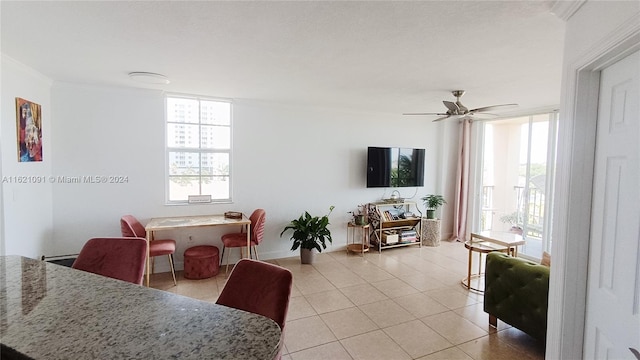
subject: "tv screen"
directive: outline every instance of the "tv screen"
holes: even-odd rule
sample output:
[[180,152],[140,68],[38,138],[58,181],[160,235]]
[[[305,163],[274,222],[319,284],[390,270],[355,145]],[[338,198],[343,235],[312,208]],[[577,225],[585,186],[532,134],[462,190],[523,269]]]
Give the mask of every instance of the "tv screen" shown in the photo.
[[425,149],[405,148],[373,147],[368,147],[367,164],[367,187],[411,187],[424,186],[424,171]]

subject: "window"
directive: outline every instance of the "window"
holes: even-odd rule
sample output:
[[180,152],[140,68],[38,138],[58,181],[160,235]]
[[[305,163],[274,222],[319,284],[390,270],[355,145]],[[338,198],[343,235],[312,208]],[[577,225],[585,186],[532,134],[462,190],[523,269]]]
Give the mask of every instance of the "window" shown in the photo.
[[166,159],[168,166],[167,197],[168,203],[186,203],[189,195],[211,195],[212,201],[217,202],[231,201],[230,161],[231,153],[231,124],[232,104],[228,101],[190,97],[166,96]]
[[483,131],[482,188],[482,201],[478,226],[482,230],[510,231],[522,234],[527,242],[518,253],[534,259],[540,259],[543,251],[551,251],[551,215],[553,196],[553,179],[555,164],[556,133],[558,113],[549,113],[523,117],[485,122]]

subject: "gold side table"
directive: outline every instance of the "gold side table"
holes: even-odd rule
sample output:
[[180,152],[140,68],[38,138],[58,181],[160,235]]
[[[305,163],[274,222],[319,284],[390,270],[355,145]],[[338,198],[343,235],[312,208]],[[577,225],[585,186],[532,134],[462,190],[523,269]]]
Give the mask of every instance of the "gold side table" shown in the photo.
[[[369,235],[370,231],[370,224],[361,225],[350,222],[346,225],[348,226],[347,233],[347,253],[352,252],[359,253],[364,257],[364,253],[369,251],[370,245],[369,241],[370,241]],[[361,236],[360,243],[356,243],[356,233],[357,229],[360,229],[362,234]],[[351,233],[351,237],[349,236]]]
[[[483,274],[482,271],[482,255],[494,251],[502,252],[512,256],[517,256],[517,247],[525,244],[525,240],[520,235],[504,232],[484,231],[486,232],[474,233],[471,234],[471,240],[465,241],[465,248],[469,250],[468,257],[468,262],[467,275],[461,282],[463,286],[470,290],[480,293],[485,292],[480,287]],[[478,253],[478,272],[472,275],[472,256],[473,252]],[[472,283],[472,279],[477,279],[478,286],[473,288]]]

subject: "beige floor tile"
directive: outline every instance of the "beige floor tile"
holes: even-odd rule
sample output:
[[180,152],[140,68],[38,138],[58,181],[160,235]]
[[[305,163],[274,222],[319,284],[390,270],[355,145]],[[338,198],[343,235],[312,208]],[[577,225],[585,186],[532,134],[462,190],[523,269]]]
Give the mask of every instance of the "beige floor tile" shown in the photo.
[[484,313],[483,303],[479,303],[456,309],[454,312],[468,320],[472,322],[477,326],[488,332],[489,334],[494,333],[498,331],[510,328],[511,326],[501,321],[498,321],[498,327],[497,329],[489,325],[489,316],[485,311]]
[[305,296],[306,299],[318,314],[330,312],[355,306],[339,289],[324,291]]
[[445,312],[450,310],[448,308],[423,293],[417,293],[391,299],[418,318]]
[[396,278],[397,279],[392,279],[371,283],[375,287],[380,291],[390,298],[392,298],[413,294],[420,291],[409,285],[403,281]]
[[287,322],[294,320],[311,316],[318,315],[314,309],[304,296],[298,296],[296,297],[291,297],[290,299],[287,316]]
[[193,280],[182,279],[178,284],[176,292],[177,294],[191,297],[197,299],[207,301],[211,301],[215,302],[219,294],[218,289],[217,283],[215,278],[209,278],[211,279]]
[[350,301],[356,305],[362,305],[380,301],[389,299],[389,298],[373,286],[369,284],[363,284],[342,288],[340,290]]
[[346,266],[336,260],[332,256],[331,259],[332,260],[318,263],[314,263],[313,266],[317,271],[323,275],[326,275],[327,273],[340,272],[347,272],[348,270]]
[[474,360],[464,352],[456,347],[452,347],[417,359],[420,360]]
[[388,335],[405,351],[413,358],[424,356],[453,346],[449,341],[427,326],[419,320],[411,321],[382,329]]
[[479,338],[488,335],[488,332],[477,326],[468,320],[452,311],[446,312],[421,318],[422,321],[428,326],[433,329],[452,343],[456,345],[470,340]]
[[522,360],[529,360],[533,358],[525,353],[514,348],[504,341],[498,338],[497,334],[493,334],[458,345],[458,348],[462,350],[471,357],[476,360],[511,360],[515,359]]
[[341,310],[320,315],[321,318],[338,339],[342,339],[379,329],[378,326],[357,307]]
[[450,309],[455,309],[478,303],[479,302],[470,296],[459,291],[459,289],[450,287],[448,288],[425,291],[424,293],[442,304]]
[[326,344],[291,354],[290,355],[290,360],[325,360],[329,359],[334,360],[351,360],[352,358],[344,348],[339,342],[333,342]]
[[414,268],[409,266],[398,261],[385,263],[379,267],[396,277],[401,277],[410,276],[416,273],[418,271]]
[[[176,286],[173,282],[173,278],[171,272],[167,272],[163,273],[155,273],[150,275],[150,287],[162,290],[167,291]],[[181,279],[184,280],[184,278],[181,271],[176,271],[176,280],[179,284]]]
[[334,290],[337,288],[331,284],[327,279],[320,275],[316,275],[312,276],[307,276],[302,279],[294,279],[294,283],[301,294],[305,295],[317,293],[329,290]]
[[540,341],[532,337],[520,330],[514,327],[509,327],[509,328],[498,332],[497,335],[500,340],[503,340],[511,346],[537,360],[543,360],[545,357],[545,346],[544,341]]
[[292,287],[290,296],[291,298],[296,297],[303,296],[301,292],[300,292],[295,284],[295,280],[294,283]]
[[[340,251],[322,253],[314,265],[301,265],[298,253],[283,259],[267,260],[291,270],[294,276],[283,350],[283,359],[293,360],[306,359],[347,359],[351,358],[372,359],[405,359],[425,351],[423,342],[411,343],[419,338],[425,338],[427,343],[438,337],[447,339],[446,332],[453,342],[480,335],[472,340],[423,356],[421,360],[450,359],[494,359],[543,360],[545,346],[518,330],[499,320],[498,331],[488,327],[488,317],[482,309],[483,295],[472,293],[460,285],[460,281],[466,274],[467,252],[462,243],[443,241],[439,247],[406,247],[366,253],[364,257]],[[176,273],[178,285],[174,286],[170,272],[151,275],[151,287],[214,303],[226,282],[228,275],[222,270],[216,277],[204,280],[185,280],[181,270]],[[425,327],[435,332],[436,336],[425,336]],[[422,336],[401,336],[409,331]],[[481,336],[482,332],[489,332],[493,335]],[[384,330],[394,335],[395,341]],[[314,298],[316,309],[310,302]],[[317,315],[316,307],[323,314]]]
[[376,331],[348,338],[340,341],[344,347],[353,358],[359,360],[396,360],[411,359],[411,357],[403,350],[387,335],[381,330]]
[[369,304],[359,306],[359,308],[381,328],[391,326],[416,319],[417,318],[393,301],[389,299]]
[[433,277],[422,273],[418,273],[420,274],[416,274],[402,278],[403,281],[420,291],[425,291],[439,289],[447,287],[447,286]]
[[343,271],[334,271],[323,273],[326,279],[330,281],[335,287],[340,288],[362,284],[367,283],[367,281],[362,278],[349,270]]
[[289,353],[293,353],[316,346],[332,342],[338,340],[331,331],[320,318],[319,315],[291,321],[286,323],[285,330],[285,341],[286,347]]
[[335,262],[336,260],[332,257],[328,251],[325,251],[319,254],[316,254],[314,261],[314,266],[316,265],[320,265],[327,262]]
[[457,286],[461,287],[461,280],[466,277],[466,270],[457,272],[442,268],[442,270],[436,270],[429,274],[431,276],[435,278],[439,281],[445,285],[450,287],[453,286]]
[[364,269],[357,269],[353,270],[356,274],[360,276],[367,281],[371,283],[373,282],[377,282],[385,280],[393,279],[396,277],[382,269],[375,267],[376,268]]

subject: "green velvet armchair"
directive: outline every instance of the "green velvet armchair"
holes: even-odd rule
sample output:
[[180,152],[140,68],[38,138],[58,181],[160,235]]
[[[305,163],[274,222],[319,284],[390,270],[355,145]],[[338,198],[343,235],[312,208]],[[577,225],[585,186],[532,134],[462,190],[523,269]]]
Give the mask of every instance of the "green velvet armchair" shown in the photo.
[[489,314],[489,321],[492,326],[497,326],[497,318],[544,342],[546,337],[549,283],[549,267],[519,258],[511,257],[503,253],[493,252],[488,254],[486,258],[484,311]]

